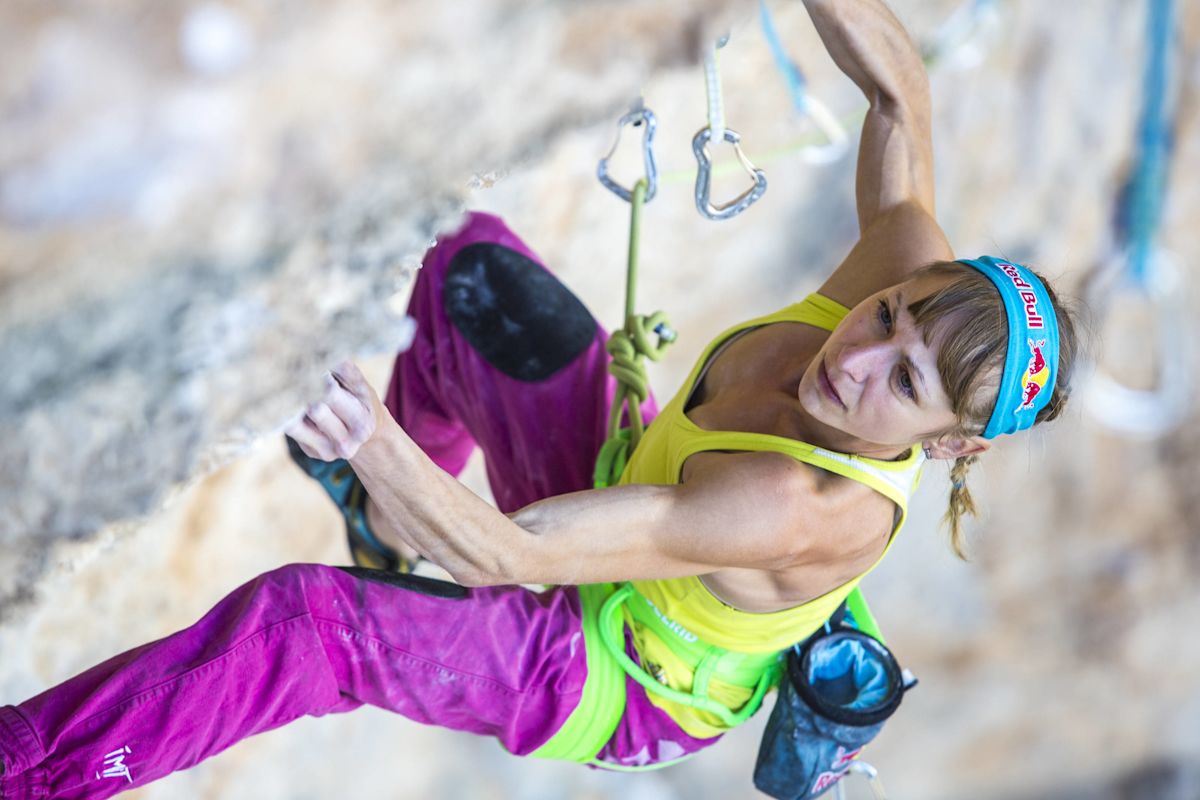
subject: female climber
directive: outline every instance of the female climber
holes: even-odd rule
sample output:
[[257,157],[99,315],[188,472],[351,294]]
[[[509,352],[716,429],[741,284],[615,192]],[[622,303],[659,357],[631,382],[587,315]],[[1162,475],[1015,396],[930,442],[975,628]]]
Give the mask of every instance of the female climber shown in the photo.
[[[711,744],[758,707],[781,651],[816,631],[893,544],[923,461],[951,459],[950,527],[955,548],[961,548],[960,516],[971,508],[966,469],[996,438],[1053,418],[1064,408],[1076,345],[1071,321],[1043,280],[1022,266],[987,257],[957,261],[935,219],[929,87],[920,56],[898,21],[879,0],[806,0],[828,53],[869,99],[857,166],[856,197],[860,239],[818,292],[771,315],[736,324],[707,346],[683,387],[651,423],[615,487],[589,488],[612,391],[601,330],[586,310],[497,218],[475,213],[426,253],[409,311],[419,324],[415,345],[399,356],[383,402],[351,364],[334,369],[325,394],[289,432],[298,459],[343,505],[359,559],[391,564],[419,554],[446,569],[464,588],[384,570],[292,564],[258,577],[227,596],[194,626],[111,659],[19,705],[0,708],[0,798],[105,797],[190,766],[244,738],[296,719],[375,705],[423,722],[495,737],[510,751],[602,765],[641,766],[673,760]],[[475,446],[482,448],[498,510],[478,498],[454,478]],[[517,584],[550,584],[541,593]]]

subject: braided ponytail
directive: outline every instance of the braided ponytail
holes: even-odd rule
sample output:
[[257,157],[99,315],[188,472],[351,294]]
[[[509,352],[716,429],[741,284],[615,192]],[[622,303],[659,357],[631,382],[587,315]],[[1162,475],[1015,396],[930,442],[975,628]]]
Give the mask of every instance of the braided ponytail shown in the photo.
[[965,534],[962,524],[962,516],[967,515],[976,516],[976,505],[966,482],[967,474],[971,466],[978,461],[978,454],[958,457],[950,471],[951,489],[948,509],[943,519],[950,529],[950,544],[956,555],[963,561],[967,561],[965,542]]

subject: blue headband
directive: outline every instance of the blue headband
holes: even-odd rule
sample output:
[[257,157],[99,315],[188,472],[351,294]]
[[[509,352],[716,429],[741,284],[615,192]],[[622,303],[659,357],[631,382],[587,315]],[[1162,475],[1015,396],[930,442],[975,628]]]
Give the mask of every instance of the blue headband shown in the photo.
[[998,289],[1006,311],[1009,335],[1003,374],[995,407],[982,437],[990,440],[1001,434],[1010,434],[1032,427],[1040,410],[1046,406],[1053,395],[1058,371],[1059,353],[1059,334],[1055,310],[1041,281],[1028,269],[1020,265],[986,256],[975,259],[964,259],[959,262],[972,267],[986,276]]

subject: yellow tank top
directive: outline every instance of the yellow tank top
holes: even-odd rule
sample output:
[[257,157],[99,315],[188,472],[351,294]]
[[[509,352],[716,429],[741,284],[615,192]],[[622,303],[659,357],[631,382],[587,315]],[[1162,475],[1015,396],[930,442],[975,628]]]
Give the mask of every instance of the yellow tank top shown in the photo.
[[[683,410],[714,353],[734,336],[750,329],[779,322],[800,322],[831,332],[850,310],[824,296],[813,294],[801,302],[764,317],[749,320],[722,333],[703,352],[684,385],[650,425],[621,476],[619,484],[678,484],[685,459],[702,451],[768,451],[786,454],[797,460],[862,483],[889,498],[897,507],[896,521],[882,560],[905,521],[909,497],[916,488],[924,458],[918,446],[900,461],[884,461],[831,451],[789,438],[764,434],[703,430],[688,419]],[[875,564],[867,571],[825,594],[796,607],[772,613],[750,613],[728,606],[711,593],[698,577],[634,581],[635,589],[651,603],[656,613],[676,632],[731,651],[762,655],[766,660],[818,630]],[[691,692],[692,669],[650,629],[640,624],[625,611],[643,667],[670,688]],[[714,715],[649,694],[650,701],[671,715],[689,735],[704,738],[721,734],[726,728]],[[732,709],[741,707],[751,695],[751,688],[714,681],[709,685],[709,696]]]

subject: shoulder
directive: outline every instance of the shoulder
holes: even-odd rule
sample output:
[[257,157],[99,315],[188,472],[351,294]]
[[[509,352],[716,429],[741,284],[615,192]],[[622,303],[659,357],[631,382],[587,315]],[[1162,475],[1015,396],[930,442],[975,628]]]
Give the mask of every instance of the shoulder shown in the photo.
[[929,263],[954,259],[953,252],[946,237],[930,210],[920,203],[911,200],[898,203],[876,217],[847,256],[819,290],[821,294],[851,308],[870,295],[905,281],[915,272]]
[[683,490],[702,492],[738,521],[738,536],[762,556],[762,568],[775,569],[805,563],[840,561],[867,551],[880,551],[890,536],[893,504],[866,486],[775,452],[713,454],[696,467]]
[[700,491],[719,490],[721,494],[742,493],[756,500],[790,500],[794,498],[812,500],[819,496],[821,481],[817,470],[782,453],[766,451],[740,452],[713,452],[692,456],[696,463],[695,468],[690,470],[684,486]]

